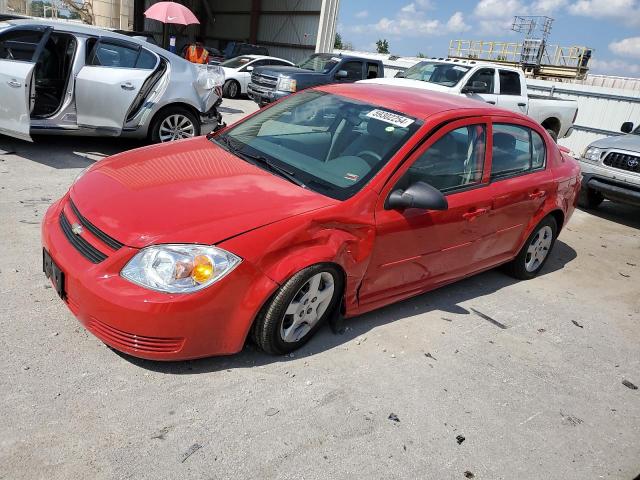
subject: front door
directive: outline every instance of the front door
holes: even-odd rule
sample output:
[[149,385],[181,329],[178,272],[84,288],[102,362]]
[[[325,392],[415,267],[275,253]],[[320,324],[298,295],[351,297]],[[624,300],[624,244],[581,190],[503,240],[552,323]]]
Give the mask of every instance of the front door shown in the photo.
[[50,35],[51,27],[37,26],[23,28],[14,28],[4,32],[0,36],[0,133],[25,140],[30,141],[30,115],[32,103],[32,92],[34,92],[33,77],[37,61]]
[[470,87],[475,85],[477,86],[482,84],[485,90],[477,92],[464,94],[465,96],[491,104],[495,105],[497,102],[496,88],[495,73],[495,68],[481,68],[474,73],[468,80],[463,87],[468,86]]
[[77,75],[75,89],[78,125],[99,129],[106,133],[119,135],[123,127],[128,112],[147,78],[151,76],[155,67],[149,55],[157,59],[154,54],[133,43],[109,38],[101,38],[95,44],[88,56],[86,63]]
[[[488,173],[485,168],[486,158],[485,148],[488,126],[485,116],[453,122],[432,136],[393,176],[382,191],[376,207],[376,240],[370,263],[361,287],[359,297],[361,306],[403,298],[453,280],[473,271],[485,259],[479,257],[478,245],[493,233],[486,220],[491,207],[491,199],[487,194]],[[416,209],[393,210],[386,207],[386,200],[392,191],[406,188],[419,181],[426,182],[440,190],[447,197],[448,209],[443,211],[428,211]]]

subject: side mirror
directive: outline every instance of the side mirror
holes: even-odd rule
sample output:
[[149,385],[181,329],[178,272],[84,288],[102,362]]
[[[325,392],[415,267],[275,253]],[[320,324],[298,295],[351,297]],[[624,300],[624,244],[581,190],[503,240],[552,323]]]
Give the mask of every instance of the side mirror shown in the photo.
[[624,122],[621,127],[621,132],[622,132],[627,134],[632,132],[633,130],[634,124],[631,122]]
[[461,93],[489,93],[488,90],[488,84],[485,82],[478,81],[474,81],[471,85],[466,85],[461,91]]
[[403,210],[409,208],[415,208],[427,210],[445,210],[449,207],[447,200],[441,192],[429,184],[422,182],[417,182],[405,190],[398,189],[391,193],[387,201],[389,209]]
[[348,75],[347,71],[343,70],[340,70],[336,73],[335,78],[338,79],[343,79],[348,77]]
[[252,72],[254,69],[254,67],[252,66],[247,66],[246,69],[247,72]]
[[404,78],[404,72],[402,71],[398,71],[394,76],[394,78]]

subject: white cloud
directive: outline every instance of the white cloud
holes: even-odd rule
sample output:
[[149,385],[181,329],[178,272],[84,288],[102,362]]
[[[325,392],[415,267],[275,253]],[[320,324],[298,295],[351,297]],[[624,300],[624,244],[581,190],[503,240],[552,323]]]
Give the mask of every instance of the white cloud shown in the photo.
[[635,64],[625,61],[616,59],[610,60],[602,60],[592,59],[589,63],[590,73],[594,74],[613,75],[626,76],[631,75],[636,76],[640,75],[640,64]]
[[470,30],[471,27],[467,24],[465,22],[462,12],[457,11],[448,20],[446,25],[448,32],[457,33],[465,31]]
[[542,14],[550,14],[567,6],[569,0],[537,0],[531,8],[531,13],[539,15]]
[[519,0],[480,0],[474,10],[475,15],[481,18],[490,19],[502,19],[507,18],[511,19],[515,15],[524,15],[528,13],[528,8]]
[[606,18],[611,20],[620,21],[627,25],[640,25],[640,0],[579,0],[568,6],[569,13],[576,16],[585,16],[600,19]]
[[627,56],[631,57],[640,58],[640,37],[629,37],[631,38],[626,38],[619,41],[610,43],[608,49],[618,56]]
[[367,18],[369,14],[368,10],[364,10],[357,12],[355,15],[355,17],[360,19],[365,18]]
[[416,8],[415,3],[411,3],[401,8],[401,12],[404,13],[414,13],[416,12]]

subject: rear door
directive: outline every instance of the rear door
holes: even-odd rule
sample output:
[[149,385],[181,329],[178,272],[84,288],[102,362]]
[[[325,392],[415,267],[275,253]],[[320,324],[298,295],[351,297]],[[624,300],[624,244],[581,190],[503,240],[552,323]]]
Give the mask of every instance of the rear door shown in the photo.
[[33,77],[37,61],[49,37],[52,28],[43,26],[33,26],[16,28],[3,32],[0,36],[0,133],[25,140],[31,141],[30,132],[30,116],[32,101],[32,92],[34,92]]
[[499,84],[498,105],[509,110],[526,114],[527,112],[527,100],[526,87],[521,80],[521,75],[517,72],[509,70],[505,70],[499,69]]
[[98,40],[87,56],[86,63],[77,75],[75,89],[78,125],[102,130],[106,134],[119,135],[123,127],[127,114],[147,79],[151,76],[158,60],[157,55],[134,43],[105,37]]

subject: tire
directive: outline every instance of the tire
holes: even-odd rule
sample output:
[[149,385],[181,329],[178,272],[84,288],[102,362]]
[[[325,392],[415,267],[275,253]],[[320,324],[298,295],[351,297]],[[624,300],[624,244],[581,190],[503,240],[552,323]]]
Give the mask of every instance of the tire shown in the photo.
[[[153,121],[150,134],[150,139],[152,143],[160,143],[185,138],[189,138],[199,136],[201,127],[199,119],[189,110],[183,107],[175,106],[177,107],[169,107],[165,108],[158,113]],[[171,134],[172,130],[163,130],[167,128],[171,129],[174,124],[178,125],[179,130],[175,135]],[[180,125],[182,125],[182,129],[180,131]],[[188,122],[184,124],[183,120]],[[190,127],[186,126],[190,123]]]
[[596,209],[604,200],[604,196],[599,192],[587,187],[585,187],[580,190],[578,201],[578,205],[583,208],[588,209]]
[[518,279],[525,280],[534,278],[539,272],[547,261],[555,243],[557,236],[558,228],[556,220],[551,216],[547,216],[537,225],[514,260],[506,265],[507,273]]
[[551,137],[554,141],[556,144],[558,140],[558,133],[551,129],[548,129],[547,127],[546,131]]
[[[338,306],[344,287],[344,278],[342,272],[335,266],[331,264],[317,264],[304,269],[294,275],[276,292],[259,313],[252,328],[252,338],[258,347],[269,354],[280,355],[288,353],[299,348],[307,342]],[[310,295],[310,289],[316,288],[315,295]],[[320,299],[323,292],[325,296]]]
[[223,90],[223,96],[229,98],[234,99],[239,97],[241,93],[241,89],[239,83],[234,80],[227,80],[224,85]]

